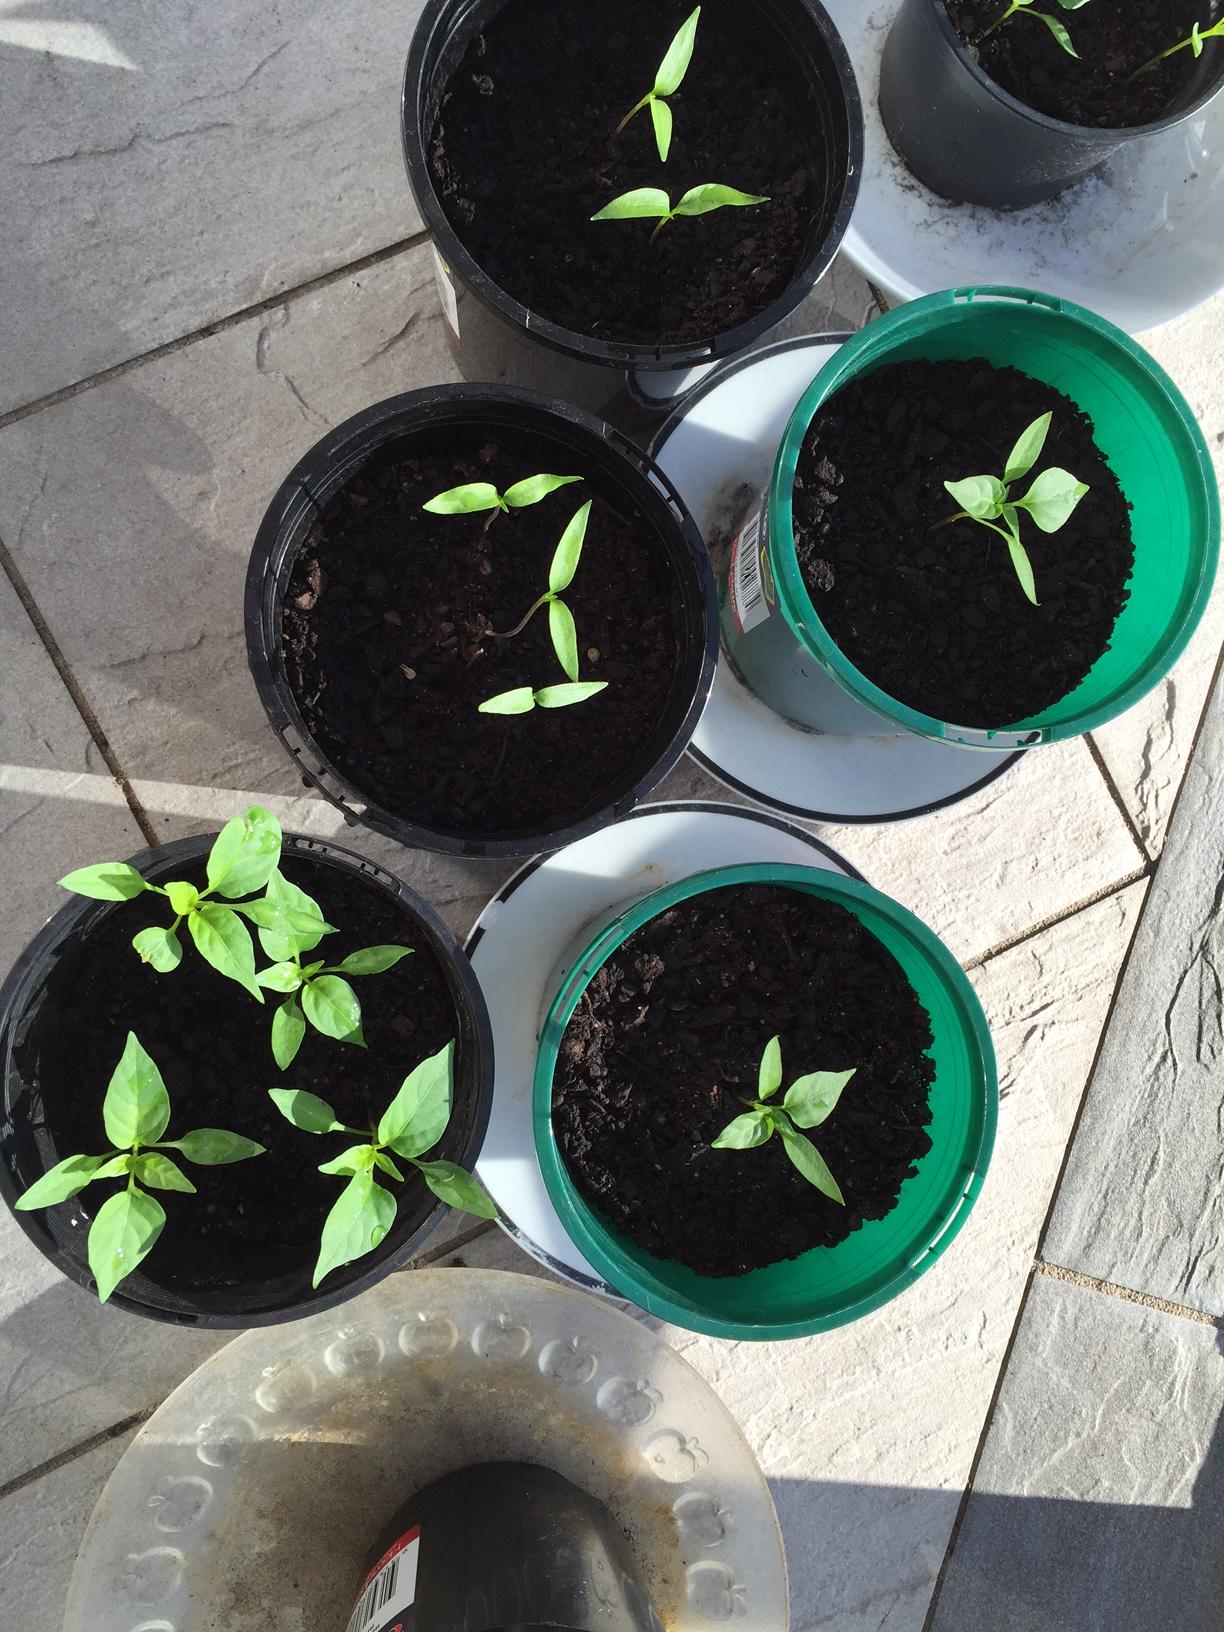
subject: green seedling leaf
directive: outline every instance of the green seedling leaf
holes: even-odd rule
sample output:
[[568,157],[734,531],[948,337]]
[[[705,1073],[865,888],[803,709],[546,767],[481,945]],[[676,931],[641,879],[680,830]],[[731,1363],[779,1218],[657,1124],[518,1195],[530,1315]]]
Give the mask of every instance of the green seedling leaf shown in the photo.
[[1067,28],[1056,18],[1046,13],[1033,11],[1031,15],[1041,20],[1048,28],[1058,43],[1067,54],[1078,60],[1079,54],[1075,48]]
[[98,1174],[107,1161],[105,1156],[74,1155],[63,1160],[50,1169],[24,1191],[14,1204],[16,1210],[33,1210],[51,1206],[72,1198],[85,1188]]
[[578,682],[580,671],[576,623],[572,614],[564,602],[557,600],[549,603],[549,618],[550,636],[560,666],[571,681]]
[[579,509],[566,528],[559,543],[550,567],[549,590],[553,595],[561,594],[570,587],[576,574],[588,528],[593,501],[589,501]]
[[284,927],[266,928],[258,925],[259,941],[265,953],[276,962],[288,961],[315,948],[326,934],[336,932],[325,921],[321,908],[306,892],[290,882],[277,870],[269,881],[264,901],[290,909],[294,914],[295,930]]
[[712,1142],[713,1148],[720,1149],[743,1150],[759,1147],[769,1140],[774,1130],[773,1115],[767,1111],[754,1111],[736,1117]]
[[157,1152],[137,1156],[134,1160],[132,1169],[138,1182],[143,1183],[154,1189],[168,1190],[196,1194],[196,1186],[192,1184],[173,1161]]
[[749,207],[770,203],[768,196],[754,195],[720,184],[703,184],[687,191],[676,206],[673,215],[681,217],[694,217],[706,214],[725,207]]
[[271,1034],[271,1046],[275,1061],[280,1070],[286,1070],[296,1057],[306,1033],[306,1023],[297,996],[291,996],[277,1010],[273,1018]]
[[456,1210],[482,1218],[494,1219],[498,1216],[496,1206],[479,1180],[472,1174],[453,1163],[445,1161],[422,1162],[418,1160],[415,1165],[424,1178],[429,1188],[437,1198]]
[[371,1173],[355,1174],[324,1222],[320,1251],[313,1277],[313,1285],[316,1289],[325,1277],[337,1269],[377,1249],[386,1237],[394,1222],[397,1210],[395,1197],[376,1183]]
[[504,494],[505,503],[511,510],[520,509],[538,504],[552,493],[563,487],[580,482],[584,478],[577,476],[535,475],[513,485]]
[[259,985],[264,989],[283,994],[296,992],[303,982],[303,973],[295,963],[281,962],[259,972],[256,978]]
[[207,864],[207,878],[210,891],[229,899],[236,899],[265,888],[277,867],[281,853],[282,839],[280,824],[272,814],[261,807],[249,807],[243,819],[235,819],[225,825],[213,845]]
[[182,944],[175,930],[150,927],[135,935],[132,944],[142,961],[150,965],[159,973],[168,973],[176,969],[181,962],[183,954]]
[[375,1151],[374,1162],[377,1167],[395,1179],[402,1182],[404,1178],[404,1173],[384,1151]]
[[365,1047],[361,1031],[361,1005],[354,989],[342,978],[332,975],[321,975],[308,983],[302,993],[301,1000],[306,1018],[313,1027],[324,1035],[339,1040]]
[[504,509],[505,505],[496,487],[486,481],[461,485],[436,496],[422,507],[428,512],[440,515],[452,515],[478,513],[484,511]]
[[968,517],[978,520],[991,519],[998,516],[1007,497],[1007,490],[1004,484],[996,478],[989,476],[973,476],[957,482],[945,482],[944,487]]
[[378,974],[389,970],[406,957],[412,955],[413,949],[395,945],[382,945],[361,950],[348,955],[342,962],[332,967],[329,972],[357,976]]
[[59,885],[68,891],[97,900],[110,901],[130,900],[149,888],[141,874],[128,864],[117,862],[106,862],[73,871],[59,880]]
[[116,1155],[105,1161],[103,1166],[98,1169],[95,1175],[95,1179],[105,1179],[122,1177],[126,1178],[132,1168],[136,1158],[130,1151]]
[[1040,529],[1047,534],[1055,533],[1063,526],[1090,489],[1069,472],[1057,467],[1052,467],[1039,475],[1023,499],[1015,501],[1017,508],[1026,510]]
[[338,1121],[332,1107],[320,1098],[305,1091],[273,1089],[269,1091],[269,1096],[285,1118],[301,1130],[314,1134],[346,1131],[343,1124]]
[[1016,531],[1007,535],[1007,543],[1012,563],[1023,592],[1029,601],[1035,606],[1040,604],[1037,597],[1034,574],[1030,558]]
[[536,707],[536,699],[532,687],[521,687],[488,699],[478,707],[481,714],[514,716],[531,712]]
[[219,903],[205,902],[188,917],[188,928],[197,950],[220,974],[237,982],[261,1003],[265,1000],[256,979],[254,948],[249,931],[233,910]]
[[[1011,0],[1011,4],[981,36],[983,41],[1015,15],[1029,16],[1040,21],[1048,27],[1063,50],[1073,57],[1079,58],[1068,31],[1057,19],[1044,12],[1034,9],[1035,0]],[[1064,11],[1076,11],[1089,0],[1056,0]]]
[[845,1205],[845,1199],[827,1164],[811,1141],[786,1124],[779,1124],[779,1130],[788,1157],[804,1178],[823,1194],[840,1205]]
[[670,219],[671,213],[670,197],[667,192],[657,188],[638,188],[619,196],[592,217],[591,221],[638,219]]
[[166,1221],[165,1212],[155,1198],[134,1187],[111,1196],[100,1208],[89,1230],[87,1253],[90,1270],[96,1283],[99,1300],[105,1304],[122,1280],[136,1269],[156,1244]]
[[414,1068],[381,1118],[377,1130],[378,1143],[407,1158],[417,1157],[433,1147],[443,1135],[451,1115],[455,1045],[453,1041]]
[[658,97],[651,99],[649,103],[656,143],[661,161],[666,163],[669,157],[674,128],[674,119],[670,104]]
[[159,1140],[166,1129],[170,1116],[169,1098],[159,1069],[133,1033],[129,1032],[121,1058],[111,1077],[103,1103],[103,1118],[107,1136],[114,1148],[125,1151],[138,1143],[149,1145]]
[[674,94],[680,87],[688,71],[694,52],[701,10],[699,5],[686,20],[672,41],[659,69],[653,89],[656,96],[665,97]]
[[855,1074],[855,1069],[845,1072],[820,1072],[802,1076],[791,1085],[783,1101],[783,1108],[797,1128],[806,1129],[822,1125],[835,1109],[843,1091]]
[[543,688],[535,693],[535,700],[540,708],[550,709],[573,706],[590,699],[607,688],[609,682],[581,682]]
[[266,1147],[238,1134],[216,1128],[199,1128],[188,1133],[178,1140],[164,1142],[162,1148],[176,1149],[189,1161],[202,1166],[228,1165],[254,1158],[266,1153]]
[[165,887],[166,894],[176,915],[183,917],[187,916],[199,902],[200,893],[196,887],[186,882],[177,881],[168,883]]
[[1009,484],[1026,476],[1037,462],[1045,445],[1052,422],[1052,412],[1047,412],[1032,423],[1021,435],[1008,458],[1003,480],[1004,484]]
[[775,1094],[782,1084],[783,1072],[780,1037],[775,1035],[767,1044],[763,1052],[758,1071],[758,1097],[762,1100],[767,1100]]
[[378,1154],[374,1146],[367,1144],[351,1147],[332,1160],[319,1166],[318,1171],[330,1175],[351,1176],[362,1173],[369,1173],[376,1164]]

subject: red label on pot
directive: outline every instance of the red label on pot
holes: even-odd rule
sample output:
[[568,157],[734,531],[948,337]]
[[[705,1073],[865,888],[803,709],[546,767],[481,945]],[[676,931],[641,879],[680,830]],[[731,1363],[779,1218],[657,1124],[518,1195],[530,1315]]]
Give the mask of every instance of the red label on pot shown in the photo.
[[457,343],[460,337],[457,296],[450,269],[438,251],[437,246],[433,244],[432,249],[434,264],[434,279],[437,293],[447,322]]
[[367,1577],[361,1597],[350,1618],[345,1632],[412,1632],[417,1623],[414,1609],[421,1530],[417,1525],[389,1548]]
[[732,614],[736,627],[741,635],[746,635],[770,616],[766,555],[768,545],[766,511],[763,507],[749,521],[732,545],[729,575],[729,595]]

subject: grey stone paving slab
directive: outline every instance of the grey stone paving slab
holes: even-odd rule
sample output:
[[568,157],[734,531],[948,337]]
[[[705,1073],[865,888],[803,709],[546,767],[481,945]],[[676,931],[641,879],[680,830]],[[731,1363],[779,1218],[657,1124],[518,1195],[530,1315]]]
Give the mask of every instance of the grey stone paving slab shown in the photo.
[[[994,1164],[973,1215],[943,1258],[901,1298],[853,1326],[793,1344],[731,1344],[663,1327],[665,1338],[711,1382],[744,1430],[772,1486],[786,1542],[792,1582],[792,1632],[920,1632],[973,1459],[1117,973],[1142,900],[1143,886],[1134,886],[987,964],[972,974],[995,1035],[1004,1094]],[[461,1250],[464,1261],[483,1267],[534,1269],[503,1236],[494,1234]],[[986,1622],[973,1632],[995,1632]]]
[[307,0],[255,6],[239,0],[187,0],[161,7],[138,0],[79,0],[66,9],[17,2],[0,14],[0,150],[0,216],[6,223],[5,253],[0,259],[0,412],[24,404],[408,236],[420,228],[401,157],[398,109],[407,45],[424,0],[370,0],[348,7]]
[[[1153,693],[1116,721],[1094,734],[1094,739],[1150,854],[1159,855],[1224,638],[1224,592],[1218,588],[1200,629],[1180,663]],[[1224,478],[1224,394],[1219,387],[1224,374],[1224,298],[1223,294],[1184,318],[1145,335],[1142,342],[1180,387],[1201,424],[1214,460],[1217,477]]]
[[[0,1620],[6,1632],[57,1632],[62,1623],[68,1586],[80,1542],[98,1496],[136,1430],[102,1444],[37,1481],[0,1500]],[[162,1632],[165,1623],[148,1623],[144,1632]]]
[[44,920],[65,899],[54,881],[99,846],[131,853],[144,843],[119,788],[110,777],[81,718],[8,580],[0,573],[0,795],[0,979]]
[[1224,1335],[1216,1328],[1038,1275],[1033,1288],[930,1632],[1148,1632],[1165,1625],[1183,1632],[1219,1632],[1224,1594],[1221,1518],[1224,1508]]
[[1220,1004],[1224,956],[1224,687],[1212,701],[1102,1050],[1043,1253],[1051,1262],[1218,1316],[1224,1315],[1224,1188],[1221,1184],[1221,1131],[1224,1124],[1224,1017]]

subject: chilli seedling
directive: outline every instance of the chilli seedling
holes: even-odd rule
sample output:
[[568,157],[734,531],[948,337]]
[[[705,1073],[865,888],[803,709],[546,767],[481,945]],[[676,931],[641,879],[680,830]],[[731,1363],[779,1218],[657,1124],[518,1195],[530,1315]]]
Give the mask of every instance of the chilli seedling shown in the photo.
[[213,843],[206,865],[207,886],[203,891],[188,882],[174,881],[163,886],[150,884],[136,869],[123,862],[108,862],[80,869],[59,880],[61,886],[74,893],[102,901],[129,901],[146,892],[166,896],[175,917],[168,928],[150,926],[136,935],[131,943],[143,961],[162,974],[175,970],[181,962],[184,950],[177,930],[184,921],[198,951],[218,972],[240,984],[261,1003],[264,996],[256,980],[254,946],[244,918],[259,927],[286,931],[312,927],[300,922],[293,904],[262,900],[245,902],[238,899],[264,889],[278,866],[283,838],[278,821],[266,809],[250,807],[243,818],[228,822]]
[[1197,60],[1201,56],[1205,47],[1204,42],[1214,38],[1224,38],[1224,18],[1210,26],[1203,29],[1196,21],[1192,28],[1190,35],[1173,45],[1144,64],[1130,76],[1130,83],[1143,74],[1154,70],[1163,62],[1183,50],[1190,49]]
[[499,514],[534,506],[559,489],[581,481],[581,476],[536,475],[514,484],[503,495],[492,483],[476,482],[459,486],[437,495],[423,506],[427,512],[440,515],[470,514],[491,511],[490,522]]
[[749,194],[721,184],[704,184],[688,190],[673,209],[668,192],[657,188],[639,188],[619,196],[592,217],[592,221],[639,219],[657,219],[658,223],[651,236],[652,240],[672,221],[681,217],[698,217],[726,207],[749,207],[770,203],[769,197]]
[[681,27],[671,43],[656,76],[654,86],[629,112],[617,127],[616,136],[622,134],[636,115],[646,107],[650,108],[660,160],[667,163],[673,134],[673,112],[666,99],[679,89],[688,71],[694,51],[701,10],[699,5]]
[[759,1147],[777,1133],[792,1164],[809,1183],[840,1206],[845,1204],[843,1193],[816,1146],[798,1130],[821,1126],[829,1117],[856,1071],[815,1073],[802,1076],[791,1085],[779,1106],[767,1104],[782,1086],[783,1074],[780,1038],[776,1035],[766,1046],[758,1070],[758,1099],[749,1102],[748,1112],[735,1118],[712,1143],[715,1149],[746,1150]]
[[1064,469],[1052,466],[1040,474],[1022,499],[1011,498],[1010,486],[1029,473],[1040,457],[1052,423],[1051,412],[1039,417],[1023,432],[1009,456],[1002,480],[992,476],[975,476],[954,482],[943,482],[946,490],[963,508],[939,527],[970,518],[1004,538],[1023,592],[1032,604],[1039,605],[1031,562],[1020,537],[1019,511],[1026,511],[1039,528],[1048,535],[1059,532],[1090,488]]
[[100,1156],[73,1155],[58,1163],[22,1194],[15,1204],[18,1210],[42,1209],[70,1199],[96,1180],[127,1179],[125,1189],[107,1198],[93,1219],[88,1233],[87,1256],[100,1301],[106,1302],[120,1281],[138,1267],[157,1243],[166,1222],[166,1213],[156,1198],[140,1187],[196,1194],[196,1187],[165,1152],[174,1151],[199,1166],[225,1165],[263,1155],[265,1147],[240,1135],[214,1128],[199,1128],[175,1140],[163,1140],[172,1111],[160,1070],[134,1034],[129,1032],[123,1054],[110,1080],[102,1106],[104,1128],[113,1148]]
[[396,1157],[416,1168],[433,1194],[454,1209],[492,1220],[497,1210],[477,1178],[450,1161],[420,1159],[441,1140],[452,1115],[454,1048],[453,1041],[412,1070],[370,1134],[343,1125],[326,1102],[310,1093],[271,1089],[270,1096],[284,1116],[299,1129],[315,1135],[344,1134],[359,1141],[319,1168],[320,1172],[348,1177],[349,1183],[325,1219],[312,1285],[317,1288],[328,1273],[377,1249],[393,1226],[397,1212],[397,1196],[376,1180],[379,1172],[400,1183],[405,1177]]
[[607,682],[581,682],[577,630],[572,611],[561,597],[572,585],[579,565],[591,514],[592,501],[588,501],[576,514],[565,530],[555,552],[550,566],[548,590],[538,598],[514,629],[501,633],[489,631],[486,639],[509,640],[521,634],[541,607],[548,606],[550,635],[558,661],[571,683],[537,689],[527,686],[490,698],[478,707],[481,713],[509,715],[528,713],[536,707],[551,708],[570,706],[586,700],[607,688]]
[[[1011,0],[1009,7],[980,37],[983,41],[1015,16],[1029,16],[1044,23],[1065,52],[1078,59],[1079,55],[1064,24],[1048,13],[1034,9],[1036,0]],[[1064,11],[1071,12],[1079,9],[1090,0],[1055,0]]]
[[354,952],[332,965],[324,959],[303,964],[302,957],[315,949],[324,935],[330,932],[318,903],[276,871],[268,882],[267,899],[292,910],[296,927],[259,928],[259,937],[265,953],[277,961],[256,976],[259,987],[286,997],[274,1014],[271,1035],[272,1052],[279,1069],[286,1070],[298,1053],[308,1024],[326,1037],[364,1047],[360,1001],[346,976],[375,975],[389,970],[412,953],[412,948],[396,945],[379,945]]

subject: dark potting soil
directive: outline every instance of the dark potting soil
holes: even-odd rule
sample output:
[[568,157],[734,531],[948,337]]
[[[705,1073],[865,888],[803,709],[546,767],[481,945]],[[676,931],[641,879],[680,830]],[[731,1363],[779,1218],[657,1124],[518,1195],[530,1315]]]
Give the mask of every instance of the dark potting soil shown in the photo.
[[[1033,109],[1063,122],[1097,128],[1127,128],[1153,123],[1165,117],[1196,71],[1196,62],[1190,49],[1179,53],[1158,67],[1132,80],[1131,76],[1163,51],[1187,38],[1196,19],[1203,27],[1221,15],[1211,0],[1101,0],[1066,14],[1052,1],[1035,9],[1049,12],[1069,30],[1079,60],[1065,52],[1039,17],[1018,13],[985,39],[985,31],[1006,12],[1010,0],[947,0],[948,15],[987,73],[1002,88]],[[1224,42],[1214,42],[1214,48],[1224,51]]]
[[[1072,691],[1108,647],[1134,562],[1128,502],[1093,439],[1092,423],[1069,398],[1024,374],[977,360],[888,364],[842,388],[817,414],[800,455],[794,498],[795,541],[801,572],[817,613],[849,660],[894,699],[951,724],[999,729],[1044,711]],[[940,526],[958,508],[942,484],[981,474],[1002,476],[1010,450],[1026,427],[1048,410],[1055,415],[1041,460],[1012,490],[1022,497],[1040,472],[1057,464],[1091,487],[1061,531],[1047,536],[1021,512],[1021,537],[1033,565],[1039,607],[1026,600],[1003,539],[971,520]]]
[[[670,41],[693,8],[693,0],[511,0],[471,45],[448,85],[427,149],[436,191],[456,232],[482,270],[532,312],[596,339],[646,344],[701,341],[750,321],[780,297],[795,276],[833,184],[819,140],[820,114],[778,37],[748,0],[705,0],[692,65],[672,104],[675,126],[669,161],[660,162],[649,110],[642,110],[619,137],[615,127],[652,85]],[[663,188],[675,204],[690,187],[714,182],[771,199],[769,204],[674,221],[651,242],[654,221],[590,221],[612,199],[640,187]]]
[[[400,817],[455,835],[494,838],[561,827],[608,802],[608,790],[662,752],[662,720],[679,671],[674,573],[646,519],[612,505],[584,482],[561,489],[536,506],[499,515],[435,516],[421,507],[441,491],[479,479],[503,490],[532,474],[582,475],[581,462],[540,437],[484,439],[475,431],[448,435],[445,447],[418,439],[367,470],[329,504],[305,543],[292,573],[284,612],[283,647],[288,679],[307,727],[337,770]],[[480,703],[517,687],[567,683],[550,640],[547,608],[513,639],[492,639],[488,631],[511,632],[548,585],[549,567],[562,533],[583,502],[595,500],[577,575],[564,599],[576,618],[582,679],[609,681],[607,690],[578,705],[506,718],[479,714]]]
[[[162,1071],[171,1104],[170,1139],[203,1125],[240,1133],[266,1146],[267,1155],[217,1168],[179,1162],[199,1194],[157,1192],[169,1220],[147,1267],[155,1280],[169,1253],[178,1261],[178,1279],[214,1287],[296,1275],[313,1267],[323,1219],[342,1190],[343,1180],[316,1171],[345,1147],[343,1136],[314,1136],[292,1127],[268,1098],[270,1088],[305,1090],[326,1099],[349,1127],[372,1127],[414,1065],[458,1036],[458,1018],[442,967],[409,917],[373,885],[326,866],[285,856],[284,875],[316,898],[339,933],[325,937],[316,955],[337,963],[350,952],[381,943],[412,946],[413,954],[382,975],[352,978],[361,1003],[366,1049],[328,1039],[309,1027],[296,1059],[286,1072],[277,1069],[270,1048],[271,1021],[281,998],[269,993],[263,1006],[203,961],[184,932],[184,958],[177,971],[162,975],[141,962],[130,943],[147,925],[168,923],[165,899],[145,895],[108,913],[80,950],[57,970],[55,1007],[33,1035],[47,1127],[61,1153],[99,1153],[107,1148],[101,1109],[105,1090],[131,1029]],[[398,1192],[400,1220],[429,1204],[424,1182],[410,1170]],[[461,1114],[438,1146],[437,1154],[453,1160],[464,1142]],[[98,1183],[76,1202],[91,1216],[116,1186]],[[170,873],[204,887],[203,866]],[[256,947],[259,967],[269,962]]]
[[[570,1175],[588,1202],[641,1248],[713,1277],[739,1274],[843,1240],[869,1219],[883,1218],[895,1205],[901,1185],[930,1147],[931,1028],[927,1014],[896,961],[846,909],[782,887],[738,886],[712,891],[667,911],[630,937],[593,979],[562,1039],[552,1097],[554,1126]],[[712,1142],[756,1093],[759,1058],[772,1035],[781,1037],[785,1089],[801,1075],[818,1070],[857,1070],[831,1118],[810,1134],[847,1198],[843,1209],[796,1173],[776,1135],[766,1145],[744,1152],[712,1149]]]

